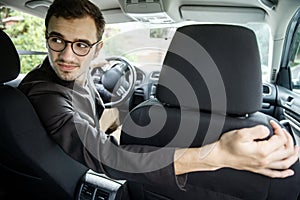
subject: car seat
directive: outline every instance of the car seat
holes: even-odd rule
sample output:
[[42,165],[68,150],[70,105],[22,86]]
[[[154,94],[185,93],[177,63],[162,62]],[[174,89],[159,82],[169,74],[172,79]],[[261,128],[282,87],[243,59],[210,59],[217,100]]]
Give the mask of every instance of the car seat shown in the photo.
[[53,142],[47,134],[42,125],[30,102],[24,94],[16,88],[5,83],[13,80],[19,75],[20,69],[20,62],[18,54],[12,41],[4,31],[0,30],[0,57],[2,63],[0,69],[0,167],[1,187],[0,198],[3,199],[62,199],[73,199],[75,195],[75,191],[80,179],[88,169],[74,160],[62,151],[60,147]]
[[[142,145],[149,145],[161,147],[198,147],[216,141],[226,131],[262,124],[268,126],[272,135],[272,129],[269,124],[272,117],[259,112],[262,105],[262,87],[260,55],[255,35],[253,31],[245,27],[234,25],[201,25],[189,25],[178,28],[171,42],[162,67],[156,91],[156,98],[147,101],[134,108],[124,120],[120,141],[121,145],[133,144]],[[284,199],[297,199],[300,191],[300,167],[298,161],[292,167],[295,171],[295,175],[284,179],[274,179],[246,171],[224,168],[214,171],[189,173],[184,190],[180,190],[175,186],[171,186],[162,188],[155,185],[142,185],[137,183],[129,182],[129,187],[142,190],[138,193],[135,192],[136,199],[207,199],[250,199],[254,200],[267,199],[277,200]]]

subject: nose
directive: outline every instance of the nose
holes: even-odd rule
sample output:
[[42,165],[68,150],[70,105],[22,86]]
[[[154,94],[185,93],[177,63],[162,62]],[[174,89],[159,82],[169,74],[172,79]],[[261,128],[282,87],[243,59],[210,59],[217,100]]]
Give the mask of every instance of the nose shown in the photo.
[[75,55],[72,49],[71,43],[66,43],[66,46],[64,50],[60,52],[60,56],[62,56],[65,60],[69,60],[73,58]]

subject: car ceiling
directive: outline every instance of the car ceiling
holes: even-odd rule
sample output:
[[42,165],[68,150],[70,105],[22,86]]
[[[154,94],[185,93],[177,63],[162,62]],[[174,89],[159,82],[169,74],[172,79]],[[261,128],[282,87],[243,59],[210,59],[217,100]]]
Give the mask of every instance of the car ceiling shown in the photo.
[[[202,22],[235,23],[255,22],[255,21],[259,22],[263,21],[268,23],[271,28],[274,40],[279,40],[283,38],[286,32],[287,25],[290,20],[296,11],[300,6],[300,0],[90,0],[93,2],[102,10],[107,23],[114,23],[127,21],[131,21],[132,19],[126,9],[128,4],[136,4],[140,8],[145,8],[149,5],[161,2],[164,11],[176,22],[187,20],[192,20]],[[40,17],[44,17],[48,7],[53,0],[0,0],[0,5],[5,5]],[[140,14],[149,14],[147,9],[140,9],[136,12]],[[274,2],[275,7],[268,6],[268,4],[272,4]]]
[[[282,7],[279,9],[288,9],[284,6],[287,5],[294,4],[299,6],[300,2],[296,0],[90,0],[93,2],[100,7],[100,8],[104,13],[115,10],[121,12],[121,8],[123,10],[120,6],[125,3],[121,2],[134,3],[139,3],[140,5],[148,3],[152,4],[158,2],[162,2],[164,8],[170,16],[171,15],[176,20],[180,20],[182,16],[181,9],[185,6],[190,6],[195,8],[204,7],[227,8],[257,8],[261,9],[267,13],[267,14],[271,14],[271,9],[262,2],[278,2],[276,9],[278,10],[279,7]],[[10,6],[14,8],[34,14],[38,16],[43,17],[47,9],[47,5],[48,5],[54,0],[0,0],[1,4]],[[26,5],[34,4],[32,3],[36,4],[34,9],[30,8]]]
[[[107,23],[123,22],[132,20],[129,16],[122,11],[126,11],[126,5],[130,3],[135,4],[139,4],[141,8],[146,6],[143,5],[159,2],[162,2],[164,11],[176,22],[184,20],[195,20],[204,22],[208,21],[215,22],[233,22],[241,20],[248,21],[269,21],[268,23],[272,25],[281,20],[289,20],[291,17],[300,6],[300,1],[296,0],[90,0],[100,7],[106,19]],[[47,6],[54,0],[0,0],[0,4],[9,6],[15,9],[19,10],[39,16],[44,17],[47,10]],[[271,2],[275,2],[277,5],[274,10],[265,5]],[[147,12],[147,9],[141,9],[137,12],[143,13]],[[279,24],[288,24],[284,22]],[[241,18],[236,16],[241,15]],[[265,4],[261,2],[267,2]]]

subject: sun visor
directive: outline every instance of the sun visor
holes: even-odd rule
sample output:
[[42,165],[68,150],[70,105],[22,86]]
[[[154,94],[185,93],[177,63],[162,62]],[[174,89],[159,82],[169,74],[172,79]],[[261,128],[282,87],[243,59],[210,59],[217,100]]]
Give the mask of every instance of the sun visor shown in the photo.
[[181,6],[180,9],[181,15],[183,20],[189,20],[201,22],[205,22],[226,23],[238,23],[259,22],[263,22],[265,19],[265,15],[266,15],[265,11],[260,8],[238,7],[232,7],[212,6]]

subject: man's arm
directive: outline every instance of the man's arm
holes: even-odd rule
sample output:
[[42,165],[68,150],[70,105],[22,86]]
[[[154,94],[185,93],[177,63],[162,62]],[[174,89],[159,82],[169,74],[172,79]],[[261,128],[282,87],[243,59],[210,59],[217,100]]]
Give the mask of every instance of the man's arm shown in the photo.
[[182,149],[176,150],[174,158],[175,158],[174,166],[176,175],[194,171],[210,171],[219,169],[223,167],[228,167],[240,170],[245,170],[276,178],[284,178],[293,175],[294,173],[289,167],[299,159],[299,147],[294,147],[293,140],[289,133],[272,120],[270,123],[274,130],[274,135],[267,140],[262,140],[258,141],[256,140],[265,138],[269,135],[269,131],[266,127],[259,125],[254,127],[231,131],[223,134],[220,140],[212,144],[210,144],[200,148]]
[[[179,184],[174,176],[195,171],[215,170],[224,167],[228,167],[247,170],[275,177],[284,177],[290,175],[291,170],[285,170],[281,172],[276,170],[269,170],[276,165],[278,169],[288,169],[291,164],[296,160],[298,150],[291,144],[291,140],[289,136],[282,132],[282,129],[273,124],[275,135],[267,141],[256,142],[255,139],[264,138],[269,134],[268,130],[261,126],[233,131],[223,134],[220,140],[212,144],[199,148],[183,149],[163,148],[134,145],[129,145],[117,147],[104,138],[104,134],[100,134],[93,125],[89,123],[89,118],[84,119],[82,114],[78,113],[78,109],[73,108],[73,99],[65,100],[70,95],[63,95],[59,88],[46,92],[45,88],[53,88],[53,86],[36,88],[31,91],[29,97],[46,129],[50,135],[63,149],[68,154],[75,159],[94,170],[100,172],[105,172],[107,175],[117,179],[125,179],[144,183],[157,184],[158,179],[160,184]],[[146,170],[150,166],[152,170]],[[165,166],[160,164],[165,162]]]

